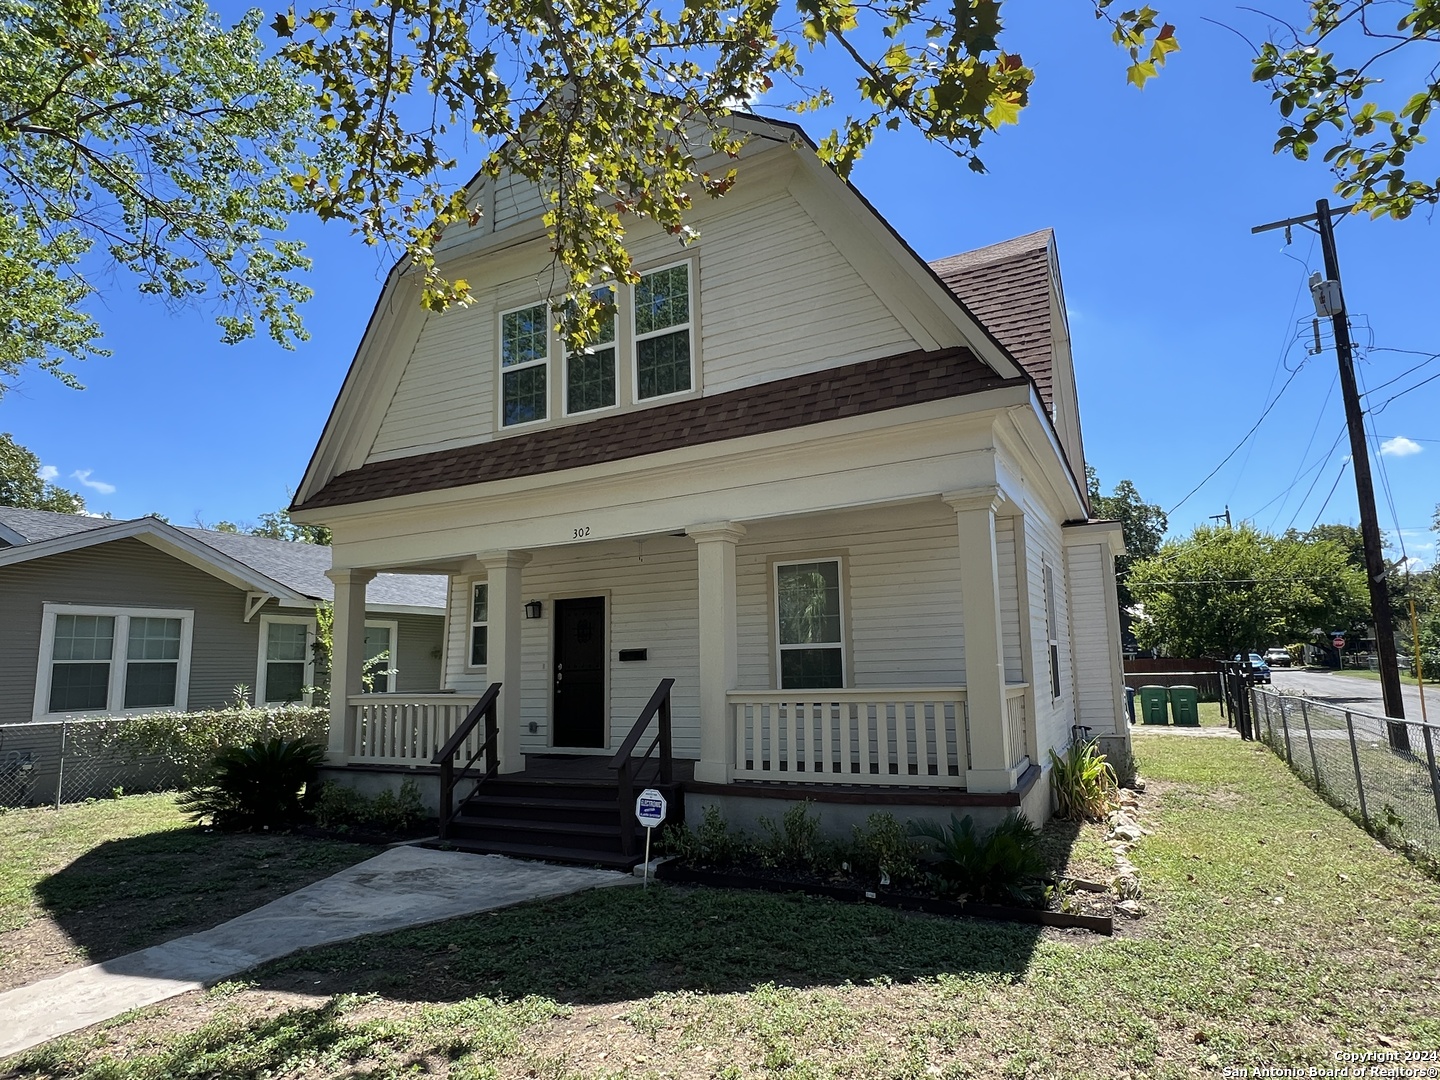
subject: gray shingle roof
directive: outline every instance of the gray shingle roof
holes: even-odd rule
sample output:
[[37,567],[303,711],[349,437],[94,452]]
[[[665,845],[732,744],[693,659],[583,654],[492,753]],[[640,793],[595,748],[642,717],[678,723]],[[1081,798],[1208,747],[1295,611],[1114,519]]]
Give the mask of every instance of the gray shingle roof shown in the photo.
[[[179,531],[301,594],[316,600],[334,600],[333,584],[325,574],[333,562],[330,547],[277,540],[264,537],[181,527]],[[379,574],[367,585],[367,604],[373,607],[416,607],[444,610],[447,600],[448,580],[440,575]],[[0,506],[0,525],[34,543],[57,539],[120,523],[116,520]]]
[[112,519],[4,506],[0,508],[0,524],[25,537],[30,543],[41,541],[116,524]]

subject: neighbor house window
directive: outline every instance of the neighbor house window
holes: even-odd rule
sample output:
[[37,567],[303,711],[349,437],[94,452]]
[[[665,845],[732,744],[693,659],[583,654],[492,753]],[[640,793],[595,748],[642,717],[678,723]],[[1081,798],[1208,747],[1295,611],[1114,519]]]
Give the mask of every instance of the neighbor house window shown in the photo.
[[501,339],[502,425],[511,426],[545,419],[548,415],[547,400],[547,377],[549,353],[548,306],[542,303],[501,314]]
[[470,647],[470,667],[485,667],[488,659],[488,583],[476,583],[473,588],[471,612]]
[[392,622],[382,623],[366,623],[365,630],[365,661],[363,682],[368,681],[365,692],[386,693],[392,689],[391,671],[398,675],[397,665],[395,661],[398,639],[397,624]]
[[574,414],[614,406],[616,402],[616,339],[615,294],[613,289],[607,287],[593,292],[593,298],[605,307],[600,316],[600,330],[584,351],[567,353],[565,366],[566,384],[566,414]]
[[1043,566],[1043,579],[1045,595],[1046,625],[1046,635],[1048,639],[1051,680],[1052,698],[1059,698],[1061,694],[1059,655],[1058,623],[1056,613],[1055,587],[1053,570],[1046,562]]
[[644,274],[634,289],[634,342],[636,399],[641,400],[688,391],[692,388],[691,292],[690,263],[686,262]]
[[780,688],[785,689],[818,688],[839,688],[844,686],[843,622],[840,589],[840,565],[838,559],[776,565],[776,601]]
[[315,682],[313,649],[316,633],[315,620],[302,616],[261,616],[261,660],[257,679],[256,704],[283,704],[306,701],[308,690]]
[[43,610],[40,671],[37,683],[35,714],[108,713],[185,707],[188,695],[188,674],[193,613],[186,611],[89,607],[79,605],[45,604]]

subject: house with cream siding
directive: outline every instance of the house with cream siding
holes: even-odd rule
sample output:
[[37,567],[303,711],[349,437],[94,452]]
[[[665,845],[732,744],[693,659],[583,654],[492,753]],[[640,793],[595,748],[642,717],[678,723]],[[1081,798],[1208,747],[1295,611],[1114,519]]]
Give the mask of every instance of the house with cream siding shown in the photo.
[[[234,700],[236,687],[244,685],[251,703],[276,705],[308,700],[308,689],[325,681],[316,658],[317,607],[332,600],[329,548],[206,529],[177,527],[153,517],[122,521],[0,506],[0,725],[218,708]],[[382,656],[371,689],[382,697],[439,687],[448,581],[444,578],[406,574],[377,578],[365,610],[360,637],[362,659]],[[6,747],[15,752],[24,733],[10,732]]]
[[[623,790],[649,781],[661,755],[676,811],[694,819],[709,804],[744,822],[808,797],[836,830],[872,811],[1049,815],[1048,754],[1086,733],[1127,740],[1112,559],[1123,550],[1118,524],[1089,519],[1078,403],[1055,240],[1048,230],[927,265],[852,187],[821,164],[799,128],[737,115],[732,122],[749,133],[732,192],[691,211],[698,238],[687,244],[638,220],[626,239],[641,280],[604,291],[614,315],[586,351],[568,355],[555,328],[553,269],[538,190],[512,176],[473,184],[478,223],[447,234],[438,250],[446,274],[470,281],[475,303],[436,314],[420,306],[420,284],[403,263],[390,274],[291,509],[295,518],[333,530],[336,652],[329,755],[331,773],[371,787],[468,767],[471,783],[427,779],[451,841],[478,850],[634,862]],[[450,585],[440,693],[383,700],[360,692],[361,616],[379,574],[444,574]]]

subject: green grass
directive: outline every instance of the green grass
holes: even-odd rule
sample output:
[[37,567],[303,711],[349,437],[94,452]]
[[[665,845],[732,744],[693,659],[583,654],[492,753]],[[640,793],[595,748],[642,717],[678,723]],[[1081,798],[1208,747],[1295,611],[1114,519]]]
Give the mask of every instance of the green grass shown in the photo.
[[176,808],[174,794],[132,796],[45,808],[0,812],[0,987],[28,982],[80,961],[98,961],[214,925],[376,853],[374,848],[299,837],[213,833],[196,827]]
[[1130,853],[1142,875],[1149,915],[1113,939],[903,914],[806,898],[665,887],[602,890],[297,955],[212,992],[143,1011],[16,1059],[9,1076],[121,1080],[158,1077],[548,1077],[1023,1077],[1219,1075],[1222,1068],[1333,1066],[1337,1051],[1440,1047],[1440,887],[1319,800],[1264,746],[1159,733],[1137,745],[1148,786],[1141,822],[1155,831]]

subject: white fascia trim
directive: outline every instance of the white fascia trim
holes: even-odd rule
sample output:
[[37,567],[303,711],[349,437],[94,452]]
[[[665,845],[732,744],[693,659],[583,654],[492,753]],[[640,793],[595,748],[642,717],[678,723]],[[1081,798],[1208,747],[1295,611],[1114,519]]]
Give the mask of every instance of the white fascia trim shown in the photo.
[[1067,547],[1084,543],[1101,542],[1107,543],[1112,548],[1112,554],[1118,556],[1127,554],[1123,539],[1123,528],[1121,522],[1107,519],[1103,520],[1065,523],[1061,525],[1063,542]]
[[85,531],[0,552],[0,566],[13,565],[127,538],[135,538],[153,547],[242,590],[268,593],[281,598],[302,598],[298,592],[158,519],[148,517],[118,522],[114,525]]
[[[367,603],[366,608],[367,614],[417,615],[443,618],[446,613],[446,607],[442,605],[438,606],[403,605],[391,604],[375,604]],[[285,600],[277,601],[277,606],[286,609],[301,609],[314,610],[318,605],[328,601],[302,598],[298,600]]]
[[[1073,513],[1077,515],[1088,514],[1088,502],[1058,439],[1058,434],[1032,382],[1026,406],[1012,411],[1011,416],[1015,431],[1038,462],[1053,460],[1058,468],[1063,471],[1067,482],[1062,490],[1056,486],[1057,494],[1073,500]],[[1038,430],[1039,439],[1034,438]]]

